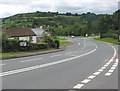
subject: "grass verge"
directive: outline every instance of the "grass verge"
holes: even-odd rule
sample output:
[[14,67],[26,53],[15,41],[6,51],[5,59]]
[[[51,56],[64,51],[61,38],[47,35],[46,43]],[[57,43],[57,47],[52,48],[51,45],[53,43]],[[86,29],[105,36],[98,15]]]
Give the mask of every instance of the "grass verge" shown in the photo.
[[60,42],[60,46],[71,42],[67,41],[64,41],[66,42]]
[[16,54],[21,54],[26,53],[39,52],[43,51],[54,50],[56,48],[49,48],[51,49],[46,49],[36,50],[24,52],[14,52],[4,53],[0,53],[0,58],[5,58],[16,57],[15,53]]
[[65,38],[58,38],[58,40],[68,40]]
[[112,38],[100,38],[102,39],[98,38],[93,38],[93,39],[106,42],[118,45],[120,45],[120,43],[118,43],[118,41]]

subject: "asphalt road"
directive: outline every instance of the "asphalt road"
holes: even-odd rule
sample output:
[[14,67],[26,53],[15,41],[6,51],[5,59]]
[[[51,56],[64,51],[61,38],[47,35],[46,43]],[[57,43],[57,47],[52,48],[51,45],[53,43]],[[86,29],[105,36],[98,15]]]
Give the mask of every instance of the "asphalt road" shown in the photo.
[[0,73],[0,77],[2,77],[2,88],[5,89],[118,89],[118,65],[117,52],[117,46],[109,44],[107,44],[95,41],[90,38],[75,38],[71,39],[72,38],[68,39],[74,42],[74,44],[69,47],[64,51],[40,55],[25,57],[12,59],[2,60],[2,64],[0,66],[2,66],[2,73]]

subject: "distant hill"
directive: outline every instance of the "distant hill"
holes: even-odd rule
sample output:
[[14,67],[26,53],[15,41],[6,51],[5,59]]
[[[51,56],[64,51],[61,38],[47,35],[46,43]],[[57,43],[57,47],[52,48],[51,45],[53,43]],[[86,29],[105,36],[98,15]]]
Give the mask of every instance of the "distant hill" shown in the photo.
[[[38,12],[29,13],[17,14],[13,16],[5,18],[2,19],[2,24],[3,30],[7,25],[9,29],[16,28],[33,28],[41,26],[43,26],[43,28],[47,31],[53,33],[51,34],[64,35],[70,35],[74,34],[75,35],[80,35],[84,30],[84,34],[88,32],[92,34],[93,33],[98,33],[97,27],[99,22],[102,17],[106,16],[106,14],[101,14],[97,15],[93,13],[88,12],[88,13],[79,14],[75,13],[77,14],[73,14],[69,12],[68,12],[64,14],[60,14],[59,12],[42,12],[36,11]],[[108,15],[112,17],[116,15],[116,13],[112,15]],[[76,32],[76,34],[74,33],[71,32],[75,32]],[[69,30],[71,31],[70,33]]]

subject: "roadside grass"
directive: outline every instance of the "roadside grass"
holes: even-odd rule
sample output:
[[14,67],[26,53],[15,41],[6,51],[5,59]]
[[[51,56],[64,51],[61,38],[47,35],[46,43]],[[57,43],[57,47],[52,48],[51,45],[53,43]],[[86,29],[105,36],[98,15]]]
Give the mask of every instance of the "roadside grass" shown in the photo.
[[30,51],[24,52],[12,52],[4,53],[0,53],[0,58],[5,58],[16,57],[15,53],[16,54],[21,54],[26,53],[39,52],[43,51],[54,50],[56,48],[52,48],[48,49],[43,49]]
[[58,40],[68,40],[65,38],[58,38]]
[[64,41],[60,42],[60,46],[71,42],[68,41],[65,41],[63,42]]
[[100,38],[102,39],[98,38],[93,38],[93,39],[106,42],[118,45],[120,45],[120,43],[118,43],[118,41],[112,38]]

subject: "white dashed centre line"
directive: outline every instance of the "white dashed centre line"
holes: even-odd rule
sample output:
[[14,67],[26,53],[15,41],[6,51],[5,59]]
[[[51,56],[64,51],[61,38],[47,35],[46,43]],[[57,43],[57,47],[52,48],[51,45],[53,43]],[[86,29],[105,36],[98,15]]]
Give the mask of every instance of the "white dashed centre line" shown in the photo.
[[29,62],[42,59],[44,58],[40,58],[36,59],[28,60],[20,61],[21,63],[24,62]]
[[61,56],[63,54],[59,54],[57,55],[50,56],[52,57]]

